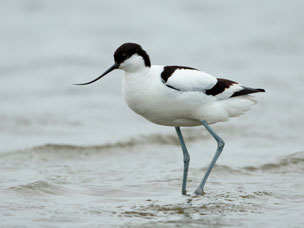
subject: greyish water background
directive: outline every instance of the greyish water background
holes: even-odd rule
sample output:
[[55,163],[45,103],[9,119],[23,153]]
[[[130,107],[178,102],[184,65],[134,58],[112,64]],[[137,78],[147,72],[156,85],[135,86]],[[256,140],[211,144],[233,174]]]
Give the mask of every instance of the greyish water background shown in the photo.
[[[0,70],[0,227],[304,227],[304,171],[303,118],[304,102],[303,95],[304,71],[303,64],[304,50],[303,1],[240,1],[102,1],[96,0],[80,1],[2,0],[0,4],[1,59]],[[226,147],[206,186],[204,197],[181,196],[182,154],[173,128],[153,125],[132,112],[124,102],[120,91],[122,72],[114,72],[95,84],[84,87],[76,87],[71,84],[91,80],[107,69],[113,62],[112,53],[122,43],[127,41],[138,42],[147,50],[154,64],[175,64],[196,67],[218,76],[237,81],[249,86],[265,88],[267,93],[257,95],[259,102],[247,115],[213,126],[226,142]],[[202,127],[183,129],[191,155],[188,189],[190,194],[198,184],[215,150],[215,143]]]

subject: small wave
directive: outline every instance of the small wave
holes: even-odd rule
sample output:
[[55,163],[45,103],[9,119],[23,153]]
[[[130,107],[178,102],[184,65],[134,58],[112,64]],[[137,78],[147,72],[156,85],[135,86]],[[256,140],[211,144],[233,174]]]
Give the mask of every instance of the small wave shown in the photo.
[[[179,145],[178,139],[175,133],[170,134],[159,134],[143,135],[128,139],[112,143],[108,143],[100,145],[84,146],[73,145],[65,144],[47,144],[43,145],[20,150],[12,151],[0,154],[0,157],[15,156],[19,157],[25,156],[30,154],[34,155],[41,154],[48,154],[48,156],[60,156],[60,158],[69,158],[72,154],[91,155],[95,153],[107,153],[110,149],[112,154],[114,150],[120,151],[123,149],[127,149],[132,148],[137,146],[158,145]],[[183,128],[183,133],[184,138],[187,143],[195,141],[202,140],[209,138],[208,133],[200,128]],[[227,130],[227,128],[220,127],[221,131]],[[231,134],[231,128],[229,125],[229,134]]]
[[53,195],[62,195],[68,192],[68,191],[61,187],[60,187],[57,185],[56,184],[45,181],[35,181],[35,182],[23,185],[20,185],[8,188],[9,191],[14,191],[12,192],[28,195],[39,196],[48,194]]
[[[238,168],[234,168],[224,165],[218,165],[220,164],[215,165],[213,170],[212,173],[218,175],[250,175],[250,173],[259,171],[262,172],[278,172],[282,173],[291,172],[304,172],[304,152],[298,152],[290,155],[284,156],[280,158],[276,161],[271,163],[267,163],[259,166],[249,166]],[[207,166],[202,169],[197,169],[197,172],[206,172],[208,168],[208,166]]]
[[[153,134],[155,135],[141,136],[124,141],[119,141],[119,142],[93,146],[81,146],[62,144],[48,144],[27,149],[9,152],[0,154],[0,158],[8,157],[14,160],[35,160],[39,161],[41,160],[45,161],[55,159],[81,159],[85,157],[95,155],[100,156],[100,154],[111,154],[132,151],[128,149],[139,146],[156,145],[180,145],[176,135],[172,134]],[[246,174],[257,171],[272,172],[288,172],[297,171],[304,172],[304,150],[293,154],[282,157],[276,161],[257,166],[249,166],[238,168],[233,168],[223,165],[216,165],[213,173],[217,173],[237,175],[238,174]],[[198,129],[185,129],[184,137],[186,141],[193,141],[200,140],[207,137],[207,133],[203,131],[199,131]],[[208,168],[205,166],[204,171]]]
[[294,172],[292,171],[300,172],[298,171],[303,172],[304,170],[304,152],[302,151],[303,152],[298,152],[293,154],[282,157],[277,161],[272,163],[267,163],[256,167],[252,166],[248,166],[243,168],[244,170],[251,171],[256,171],[275,172]]
[[[28,157],[32,157],[38,155],[56,156],[60,156],[60,158],[70,158],[72,154],[78,154],[86,156],[87,155],[91,155],[95,153],[106,153],[115,151],[119,151],[131,148],[138,146],[149,145],[179,145],[179,142],[177,136],[173,134],[154,134],[152,135],[148,135],[140,136],[123,141],[119,141],[114,143],[107,143],[102,145],[82,146],[63,144],[48,144],[20,150],[3,153],[0,154],[0,157],[18,157],[23,158],[24,156]],[[193,141],[204,138],[207,135],[202,132],[190,130],[185,129],[184,139],[188,141]]]
[[[215,164],[213,171],[212,169],[212,174],[221,175],[238,175],[249,174],[248,171],[241,168],[232,168],[226,165]],[[202,173],[205,173],[207,170],[209,166],[210,165],[208,165],[203,168],[197,169],[196,173],[197,172]]]

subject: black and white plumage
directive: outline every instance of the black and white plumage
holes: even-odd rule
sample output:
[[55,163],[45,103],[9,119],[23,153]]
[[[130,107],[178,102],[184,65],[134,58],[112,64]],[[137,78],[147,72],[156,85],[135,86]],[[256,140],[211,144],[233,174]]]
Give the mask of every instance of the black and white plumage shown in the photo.
[[[182,66],[165,66],[162,73],[161,72],[161,77],[166,86],[176,90],[185,92],[190,91],[199,91],[203,92],[207,95],[210,95],[218,98],[219,99],[226,99],[237,96],[246,95],[258,92],[265,92],[265,89],[259,89],[251,88],[243,86],[236,82],[229,80],[220,78],[216,78],[206,73],[200,71],[194,68]],[[185,80],[185,75],[189,76],[186,83],[182,80]]]
[[180,66],[169,66],[151,65],[150,58],[140,45],[133,43],[125,43],[118,48],[114,54],[115,64],[108,70],[98,78],[88,83],[83,84],[88,84],[96,81],[114,69],[121,69],[125,71],[125,75],[123,79],[123,94],[128,105],[133,111],[154,123],[169,126],[196,126],[201,125],[201,120],[205,120],[208,124],[217,122],[226,121],[231,117],[235,117],[240,115],[249,110],[251,106],[256,103],[256,99],[249,94],[261,92],[265,90],[246,87],[236,82],[225,79],[217,78],[209,74],[190,67]]
[[219,144],[215,155],[201,183],[194,193],[198,194],[202,194],[207,179],[212,169],[224,146],[224,141],[213,131],[209,125],[217,122],[226,121],[231,117],[236,117],[246,112],[256,103],[256,99],[251,94],[259,92],[265,92],[265,89],[259,89],[246,87],[236,82],[225,79],[215,77],[209,74],[190,67],[180,66],[167,66],[151,65],[150,58],[140,45],[133,43],[125,43],[118,48],[114,54],[115,64],[99,77],[90,82],[79,85],[84,85],[92,83],[98,80],[113,70],[118,69],[125,71],[122,88],[124,97],[129,107],[138,114],[150,121],[157,124],[175,127],[181,144],[184,156],[184,172],[182,193],[186,195],[186,184],[189,162],[190,157],[186,147],[180,130],[180,126],[196,126],[203,125]]

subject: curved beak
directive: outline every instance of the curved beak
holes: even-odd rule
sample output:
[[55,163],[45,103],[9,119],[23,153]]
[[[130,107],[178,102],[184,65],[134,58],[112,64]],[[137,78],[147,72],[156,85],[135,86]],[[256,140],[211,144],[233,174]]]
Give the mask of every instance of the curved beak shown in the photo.
[[92,83],[98,80],[107,74],[114,70],[119,68],[119,64],[115,63],[114,62],[114,66],[113,64],[110,68],[97,78],[91,81],[86,83],[74,84],[75,85],[87,85]]

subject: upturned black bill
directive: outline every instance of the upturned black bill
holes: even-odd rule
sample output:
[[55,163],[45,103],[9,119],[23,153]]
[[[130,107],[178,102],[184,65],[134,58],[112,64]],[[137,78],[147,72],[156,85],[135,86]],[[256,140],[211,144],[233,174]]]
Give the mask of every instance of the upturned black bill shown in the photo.
[[120,65],[116,63],[113,65],[106,71],[100,76],[97,78],[91,81],[86,83],[74,84],[75,85],[87,85],[92,83],[98,80],[110,72],[116,69],[118,69],[119,66]]

